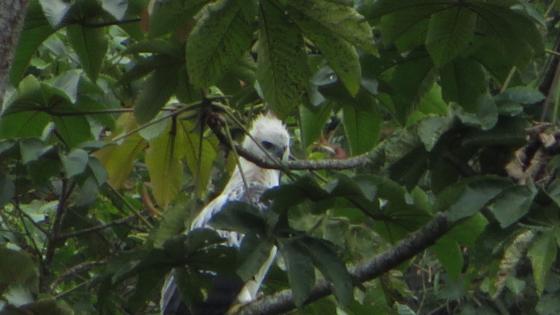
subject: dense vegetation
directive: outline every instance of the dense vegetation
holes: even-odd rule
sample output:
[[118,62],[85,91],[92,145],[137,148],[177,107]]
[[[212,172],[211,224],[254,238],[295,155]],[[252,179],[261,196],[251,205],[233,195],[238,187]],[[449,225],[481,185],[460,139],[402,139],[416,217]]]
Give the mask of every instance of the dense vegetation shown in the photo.
[[[180,268],[180,291],[191,300],[202,297],[207,284],[200,267],[248,277],[276,244],[281,254],[263,288],[263,299],[236,311],[247,314],[287,311],[302,314],[560,314],[560,266],[556,257],[560,239],[560,179],[556,178],[560,135],[555,129],[560,107],[560,31],[560,2],[553,0],[131,0],[30,0],[18,43],[14,50],[0,121],[0,314],[156,314],[163,277],[173,268]],[[292,135],[293,160],[283,165],[268,165],[284,169],[283,185],[264,194],[271,204],[266,216],[244,204],[233,204],[212,224],[246,233],[240,252],[227,248],[211,229],[180,235],[195,214],[221,190],[242,151],[237,145],[254,116],[269,109],[286,122]]]

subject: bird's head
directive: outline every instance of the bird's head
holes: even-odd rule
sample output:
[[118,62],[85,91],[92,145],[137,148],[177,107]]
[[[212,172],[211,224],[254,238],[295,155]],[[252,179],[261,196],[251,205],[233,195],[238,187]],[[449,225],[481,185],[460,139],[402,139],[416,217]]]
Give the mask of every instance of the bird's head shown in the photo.
[[243,148],[257,156],[264,159],[269,159],[269,156],[278,159],[287,161],[289,154],[289,149],[290,141],[289,134],[286,128],[280,120],[271,114],[267,114],[265,115],[259,115],[254,121],[249,133],[252,137],[246,136],[243,142]]

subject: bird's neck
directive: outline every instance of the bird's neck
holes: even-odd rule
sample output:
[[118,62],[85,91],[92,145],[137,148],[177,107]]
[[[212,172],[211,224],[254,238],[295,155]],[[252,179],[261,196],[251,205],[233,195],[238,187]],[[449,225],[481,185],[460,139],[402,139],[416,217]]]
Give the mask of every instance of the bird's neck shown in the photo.
[[241,157],[240,158],[239,163],[236,167],[228,184],[235,183],[244,182],[248,185],[255,183],[268,187],[273,187],[279,185],[279,180],[280,174],[279,170],[271,169],[267,169],[260,167],[253,163]]

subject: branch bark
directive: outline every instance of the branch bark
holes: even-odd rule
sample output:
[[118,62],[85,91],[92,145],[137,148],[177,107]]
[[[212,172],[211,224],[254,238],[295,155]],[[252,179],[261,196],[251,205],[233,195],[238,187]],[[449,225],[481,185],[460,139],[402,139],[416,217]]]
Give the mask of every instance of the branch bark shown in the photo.
[[241,145],[232,143],[229,140],[221,130],[219,125],[210,122],[207,124],[222,144],[230,148],[235,147],[236,152],[242,157],[251,162],[263,168],[285,170],[335,170],[352,169],[368,165],[373,165],[382,162],[386,156],[386,148],[390,143],[394,136],[396,139],[402,137],[399,135],[391,136],[378,144],[375,148],[368,152],[352,157],[345,159],[300,160],[280,161],[273,161],[261,158],[254,155],[250,152],[244,149]]
[[1,1],[0,4],[0,81],[0,105],[2,104],[7,81],[8,81],[10,68],[12,63],[15,50],[23,24],[26,10],[28,4],[28,0],[12,0],[10,1]]
[[[433,244],[451,228],[451,226],[445,213],[440,213],[423,227],[398,243],[392,248],[368,261],[351,268],[350,272],[354,279],[356,285],[373,279],[394,268],[423,251]],[[261,298],[244,306],[238,311],[237,315],[268,315],[285,313],[295,308],[294,300],[291,290],[284,290],[275,294]],[[327,281],[323,280],[317,283],[312,290],[307,302],[308,303],[315,301],[332,293],[332,287]]]

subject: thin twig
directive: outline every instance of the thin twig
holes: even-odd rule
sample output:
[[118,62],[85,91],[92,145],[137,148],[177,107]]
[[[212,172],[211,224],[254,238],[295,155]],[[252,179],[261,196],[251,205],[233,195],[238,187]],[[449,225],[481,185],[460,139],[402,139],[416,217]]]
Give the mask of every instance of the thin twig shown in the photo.
[[68,186],[68,179],[62,179],[62,186],[58,204],[57,207],[55,217],[51,231],[48,236],[46,247],[45,262],[45,268],[49,268],[48,267],[52,261],[56,247],[58,243],[58,236],[60,233],[62,227],[63,219],[66,209],[66,203],[73,190],[75,187],[75,183],[73,182]]
[[110,227],[117,225],[125,224],[138,217],[135,215],[130,216],[115,220],[105,224],[102,224],[82,229],[72,232],[62,234],[58,236],[58,240],[61,241],[65,240],[69,238],[76,237],[91,233],[97,232]]

